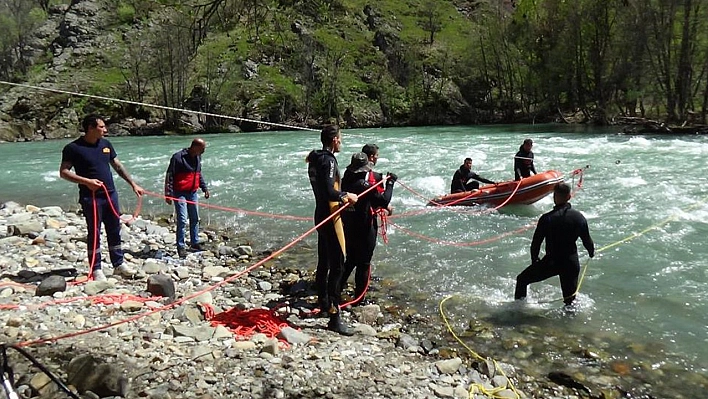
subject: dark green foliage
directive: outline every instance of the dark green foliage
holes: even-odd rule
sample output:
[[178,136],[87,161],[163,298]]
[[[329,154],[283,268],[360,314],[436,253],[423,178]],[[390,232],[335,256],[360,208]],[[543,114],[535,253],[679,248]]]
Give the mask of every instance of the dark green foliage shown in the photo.
[[[363,0],[98,0],[115,10],[103,33],[120,37],[115,48],[103,49],[110,55],[85,64],[86,71],[71,71],[94,79],[84,90],[138,101],[272,122],[314,125],[332,121],[353,126],[511,122],[574,117],[576,121],[606,123],[616,116],[643,116],[677,121],[705,122],[708,103],[708,4],[703,0],[664,1],[660,0],[381,0],[374,2]],[[18,79],[47,70],[30,64],[48,61],[28,58],[18,49],[45,16],[49,1],[0,0],[0,18],[10,34],[0,38],[0,77]],[[204,116],[198,119],[204,129],[222,129],[234,121]],[[179,112],[153,111],[174,126],[181,124]],[[125,111],[144,115],[145,109],[132,107]],[[265,128],[256,124],[241,124],[246,129]]]

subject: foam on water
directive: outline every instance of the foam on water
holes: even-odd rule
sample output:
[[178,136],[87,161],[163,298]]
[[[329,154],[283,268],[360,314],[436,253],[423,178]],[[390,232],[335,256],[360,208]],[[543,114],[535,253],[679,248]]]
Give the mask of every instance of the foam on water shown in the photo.
[[[394,193],[395,216],[410,212],[411,216],[391,220],[411,231],[432,238],[432,242],[410,236],[401,229],[389,227],[389,246],[380,242],[374,256],[375,274],[425,292],[432,313],[440,299],[450,293],[464,293],[470,298],[452,303],[456,316],[471,318],[484,311],[509,324],[514,322],[513,312],[505,307],[513,302],[514,277],[528,265],[531,236],[538,217],[553,207],[552,197],[546,197],[532,206],[514,206],[490,213],[481,208],[426,209],[427,200],[448,192],[451,177],[467,155],[474,159],[473,170],[486,178],[499,181],[513,179],[512,158],[524,138],[533,137],[537,171],[554,169],[566,173],[586,165],[583,187],[570,202],[589,219],[590,230],[598,248],[628,239],[591,259],[578,301],[579,309],[571,323],[558,304],[537,303],[561,296],[557,278],[530,286],[527,306],[521,313],[529,324],[546,327],[545,321],[564,324],[564,334],[581,337],[599,332],[656,347],[656,356],[680,355],[689,364],[704,369],[708,358],[708,317],[704,310],[708,305],[708,204],[697,204],[707,197],[708,177],[705,171],[708,142],[702,137],[647,136],[635,137],[593,130],[568,135],[543,126],[459,127],[345,130],[343,151],[337,155],[341,170],[366,142],[380,145],[379,172],[395,172],[401,181],[425,197],[421,198],[396,185]],[[214,135],[206,136],[209,147],[203,158],[203,172],[213,195],[208,204],[311,218],[314,204],[304,160],[309,151],[321,147],[318,134],[310,132]],[[44,205],[76,206],[76,185],[57,178],[58,156],[64,141],[0,145],[0,157],[18,168],[2,174],[3,188],[0,199]],[[111,137],[121,160],[142,186],[160,194],[169,156],[192,138]],[[258,246],[277,248],[312,227],[312,221],[278,220],[204,209],[202,217],[249,235]],[[164,201],[148,198],[142,208],[146,214],[167,212]],[[115,178],[122,202],[135,203],[129,189],[120,178]],[[24,148],[45,156],[28,165]],[[588,258],[580,245],[581,265]],[[312,247],[315,236],[304,240]],[[447,243],[472,243],[465,247]],[[627,346],[617,345],[618,352]]]
[[59,172],[56,170],[52,170],[54,171],[50,171],[41,173],[42,180],[46,182],[53,182],[59,180]]

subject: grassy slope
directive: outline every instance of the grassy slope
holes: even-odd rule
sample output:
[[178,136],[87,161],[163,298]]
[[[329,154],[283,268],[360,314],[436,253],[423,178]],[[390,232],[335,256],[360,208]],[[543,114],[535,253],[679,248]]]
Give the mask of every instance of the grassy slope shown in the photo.
[[[434,46],[427,45],[428,33],[421,29],[419,11],[424,8],[425,0],[394,1],[382,0],[372,3],[361,0],[343,0],[344,10],[336,10],[322,21],[316,21],[296,7],[272,8],[262,25],[257,40],[252,29],[243,19],[228,31],[214,31],[209,34],[190,65],[190,79],[187,92],[196,84],[210,87],[220,106],[214,111],[231,115],[244,115],[264,118],[280,109],[291,109],[296,116],[321,116],[329,102],[322,90],[312,94],[310,114],[305,114],[306,81],[310,78],[304,73],[303,52],[307,50],[302,36],[291,32],[290,23],[298,20],[317,44],[315,63],[316,78],[323,85],[334,82],[337,94],[336,108],[341,116],[349,107],[358,118],[380,121],[380,100],[383,92],[386,101],[400,116],[410,109],[411,87],[397,85],[389,70],[387,56],[373,45],[374,33],[366,27],[365,5],[372,4],[379,29],[396,38],[403,57],[416,66],[413,71],[418,74],[423,65],[428,69],[441,69],[441,65],[461,58],[468,45],[467,37],[474,27],[449,1],[435,1],[435,10],[441,14],[442,31],[437,32]],[[122,40],[124,34],[154,23],[149,18],[138,23],[127,23],[131,19],[122,15],[121,20],[113,19],[105,24],[104,33],[109,44],[58,78],[58,82],[68,83],[86,93],[127,98],[120,66],[125,65],[121,60],[130,47]],[[250,60],[258,64],[258,77],[245,79],[243,63]],[[154,81],[145,102],[160,103],[157,87]],[[335,61],[342,58],[336,79],[332,78]],[[117,112],[115,105],[92,102],[95,106],[108,106],[110,112]],[[150,51],[144,50],[144,57],[150,57]]]

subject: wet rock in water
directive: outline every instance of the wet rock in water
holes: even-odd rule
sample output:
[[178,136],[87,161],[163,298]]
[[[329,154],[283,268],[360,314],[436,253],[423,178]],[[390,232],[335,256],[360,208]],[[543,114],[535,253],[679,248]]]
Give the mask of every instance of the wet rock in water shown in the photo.
[[629,374],[631,370],[631,366],[625,362],[621,361],[615,361],[610,364],[611,369],[616,373],[622,376],[628,375]]
[[579,382],[571,376],[563,372],[556,371],[548,373],[547,377],[553,382],[559,385],[563,386],[590,394],[592,393],[589,388]]

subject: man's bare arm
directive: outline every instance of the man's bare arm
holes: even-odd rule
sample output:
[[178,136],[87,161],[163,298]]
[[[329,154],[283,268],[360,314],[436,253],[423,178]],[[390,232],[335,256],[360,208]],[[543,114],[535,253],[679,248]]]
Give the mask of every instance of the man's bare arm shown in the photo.
[[115,158],[109,162],[118,175],[130,185],[135,193],[139,196],[143,195],[144,191],[142,187],[135,183],[125,168],[122,164],[118,159],[119,158]]
[[90,179],[80,176],[73,171],[72,172],[73,164],[70,162],[65,161],[60,164],[60,168],[59,173],[60,177],[66,180],[77,184],[81,184],[87,186],[91,191],[95,191],[103,186],[103,182],[97,179]]

